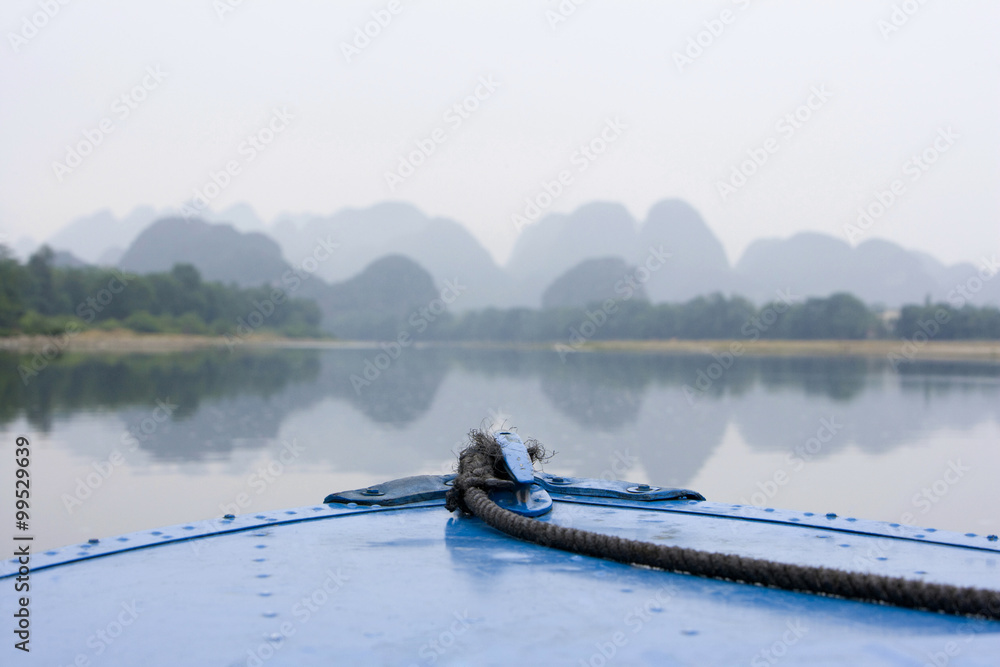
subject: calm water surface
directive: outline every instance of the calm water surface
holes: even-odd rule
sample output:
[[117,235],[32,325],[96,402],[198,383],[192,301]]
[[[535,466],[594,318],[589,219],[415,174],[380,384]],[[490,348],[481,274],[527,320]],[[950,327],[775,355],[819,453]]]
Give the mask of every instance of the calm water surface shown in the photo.
[[[218,516],[241,505],[240,513],[320,503],[325,494],[411,474],[449,472],[467,430],[485,424],[515,426],[523,437],[535,437],[558,453],[545,469],[559,474],[614,478],[694,488],[710,499],[880,519],[982,534],[1000,532],[996,509],[1000,496],[1000,365],[919,362],[896,371],[880,360],[807,358],[741,358],[720,374],[712,357],[577,352],[562,359],[554,352],[436,349],[409,349],[365,386],[356,382],[378,349],[289,350],[236,353],[217,351],[154,355],[63,357],[23,384],[15,356],[0,356],[0,475],[5,488],[13,488],[14,439],[23,434],[32,440],[32,531],[39,549],[158,526]],[[0,522],[13,525],[13,502],[0,504]]]

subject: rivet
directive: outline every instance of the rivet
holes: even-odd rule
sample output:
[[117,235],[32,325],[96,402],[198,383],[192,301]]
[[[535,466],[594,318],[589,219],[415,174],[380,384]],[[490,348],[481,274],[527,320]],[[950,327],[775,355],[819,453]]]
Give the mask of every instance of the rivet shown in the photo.
[[377,488],[373,487],[369,487],[361,492],[362,495],[369,496],[381,496],[385,493]]
[[635,486],[626,488],[629,493],[645,493],[654,491],[658,491],[660,487],[653,487],[647,484],[642,484]]
[[831,519],[837,518],[837,514],[832,512],[826,514],[826,518]]
[[92,538],[88,540],[89,545],[90,544],[98,544],[100,539]]
[[567,484],[571,483],[565,478],[557,476],[549,478],[549,482],[555,484]]
[[998,540],[998,536],[994,534],[992,534],[986,537],[990,541],[996,541]]
[[235,519],[235,515],[231,514],[225,514],[223,518],[223,519],[227,520],[231,520]]

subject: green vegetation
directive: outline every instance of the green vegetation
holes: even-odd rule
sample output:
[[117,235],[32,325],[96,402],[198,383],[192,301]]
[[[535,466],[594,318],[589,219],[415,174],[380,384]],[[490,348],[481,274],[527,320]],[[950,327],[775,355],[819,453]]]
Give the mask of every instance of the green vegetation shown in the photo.
[[426,337],[441,340],[513,341],[528,342],[563,342],[572,346],[590,340],[648,340],[683,339],[790,340],[911,338],[915,335],[941,340],[972,339],[1000,339],[1000,310],[994,307],[953,309],[946,305],[903,308],[899,319],[889,324],[876,312],[852,295],[841,293],[825,298],[811,298],[801,302],[773,302],[758,308],[742,297],[727,298],[719,294],[696,298],[683,304],[653,304],[643,301],[608,301],[585,308],[484,310],[450,318],[428,332]]
[[145,333],[169,333],[215,335],[228,334],[244,337],[253,331],[269,331],[296,337],[320,336],[320,310],[311,300],[289,298],[283,290],[270,287],[246,288],[203,281],[195,266],[178,264],[168,273],[157,273],[140,276],[102,268],[60,268],[53,266],[53,252],[44,246],[23,266],[13,259],[4,247],[0,245],[0,335],[14,333],[56,335],[94,328],[108,330],[122,328]]
[[[552,342],[575,346],[590,340],[738,339],[743,340],[893,339],[940,340],[1000,339],[1000,308],[939,304],[903,307],[897,319],[887,318],[852,295],[843,293],[803,301],[781,300],[758,307],[742,297],[714,294],[675,304],[651,304],[642,299],[607,300],[585,307],[488,309],[455,315],[442,310],[412,308],[409,303],[428,303],[437,293],[428,275],[421,283],[419,267],[404,258],[386,258],[394,277],[387,280],[373,269],[322,293],[328,330],[343,338],[394,340],[403,332],[415,340],[511,342]],[[267,286],[248,288],[203,281],[194,266],[178,264],[169,272],[138,276],[104,268],[54,268],[52,251],[43,247],[22,266],[0,245],[0,335],[20,333],[56,336],[88,329],[127,329],[138,332],[219,335],[242,339],[257,331],[268,331],[292,337],[322,337],[320,306],[310,299],[291,299],[285,291]]]
[[908,306],[901,309],[900,316],[895,328],[897,336],[912,339],[916,336],[919,340],[921,334],[931,339],[942,340],[983,339],[1000,339],[1000,309],[988,307],[978,308],[967,305],[957,309],[947,304]]

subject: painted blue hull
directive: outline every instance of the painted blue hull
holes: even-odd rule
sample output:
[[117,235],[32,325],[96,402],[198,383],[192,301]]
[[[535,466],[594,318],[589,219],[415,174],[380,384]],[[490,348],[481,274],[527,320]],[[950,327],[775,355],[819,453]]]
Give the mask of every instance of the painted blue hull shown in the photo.
[[[516,541],[471,518],[450,514],[436,491],[396,507],[342,502],[161,528],[31,556],[31,653],[15,664],[172,665],[590,665],[925,665],[1000,665],[1000,624],[674,574],[585,557]],[[819,514],[760,509],[692,500],[649,500],[587,496],[549,484],[555,508],[539,520],[638,539],[791,562],[873,572],[946,583],[1000,589],[1000,546],[986,536],[962,535]],[[17,562],[3,561],[2,577],[16,576]],[[423,478],[443,492],[445,477]]]

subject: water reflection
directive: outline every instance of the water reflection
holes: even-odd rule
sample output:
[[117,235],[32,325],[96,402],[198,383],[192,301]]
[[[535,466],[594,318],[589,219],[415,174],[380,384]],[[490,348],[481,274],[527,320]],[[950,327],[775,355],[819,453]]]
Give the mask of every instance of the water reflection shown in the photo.
[[[562,358],[555,352],[432,348],[410,349],[375,374],[371,365],[379,350],[307,350],[230,353],[216,350],[158,355],[60,357],[25,385],[17,373],[18,358],[0,354],[0,426],[22,418],[36,431],[51,432],[76,414],[105,415],[133,432],[152,461],[226,460],[235,450],[264,448],[288,431],[311,442],[309,458],[374,472],[407,474],[425,465],[436,450],[443,459],[467,428],[478,425],[489,410],[507,409],[511,418],[566,452],[581,468],[600,471],[616,453],[621,459],[629,446],[641,451],[646,472],[664,482],[681,484],[695,474],[720,441],[728,423],[735,426],[752,449],[790,452],[816,435],[823,422],[835,425],[839,436],[815,454],[821,459],[850,444],[870,452],[888,452],[935,428],[963,429],[987,419],[1000,420],[1000,366],[991,364],[922,363],[905,365],[898,374],[880,360],[825,358],[741,358],[708,384],[705,374],[716,359],[695,355],[576,353]],[[171,417],[147,433],[142,427],[159,400],[177,406]],[[70,446],[87,456],[105,456],[110,443],[66,438]]]

